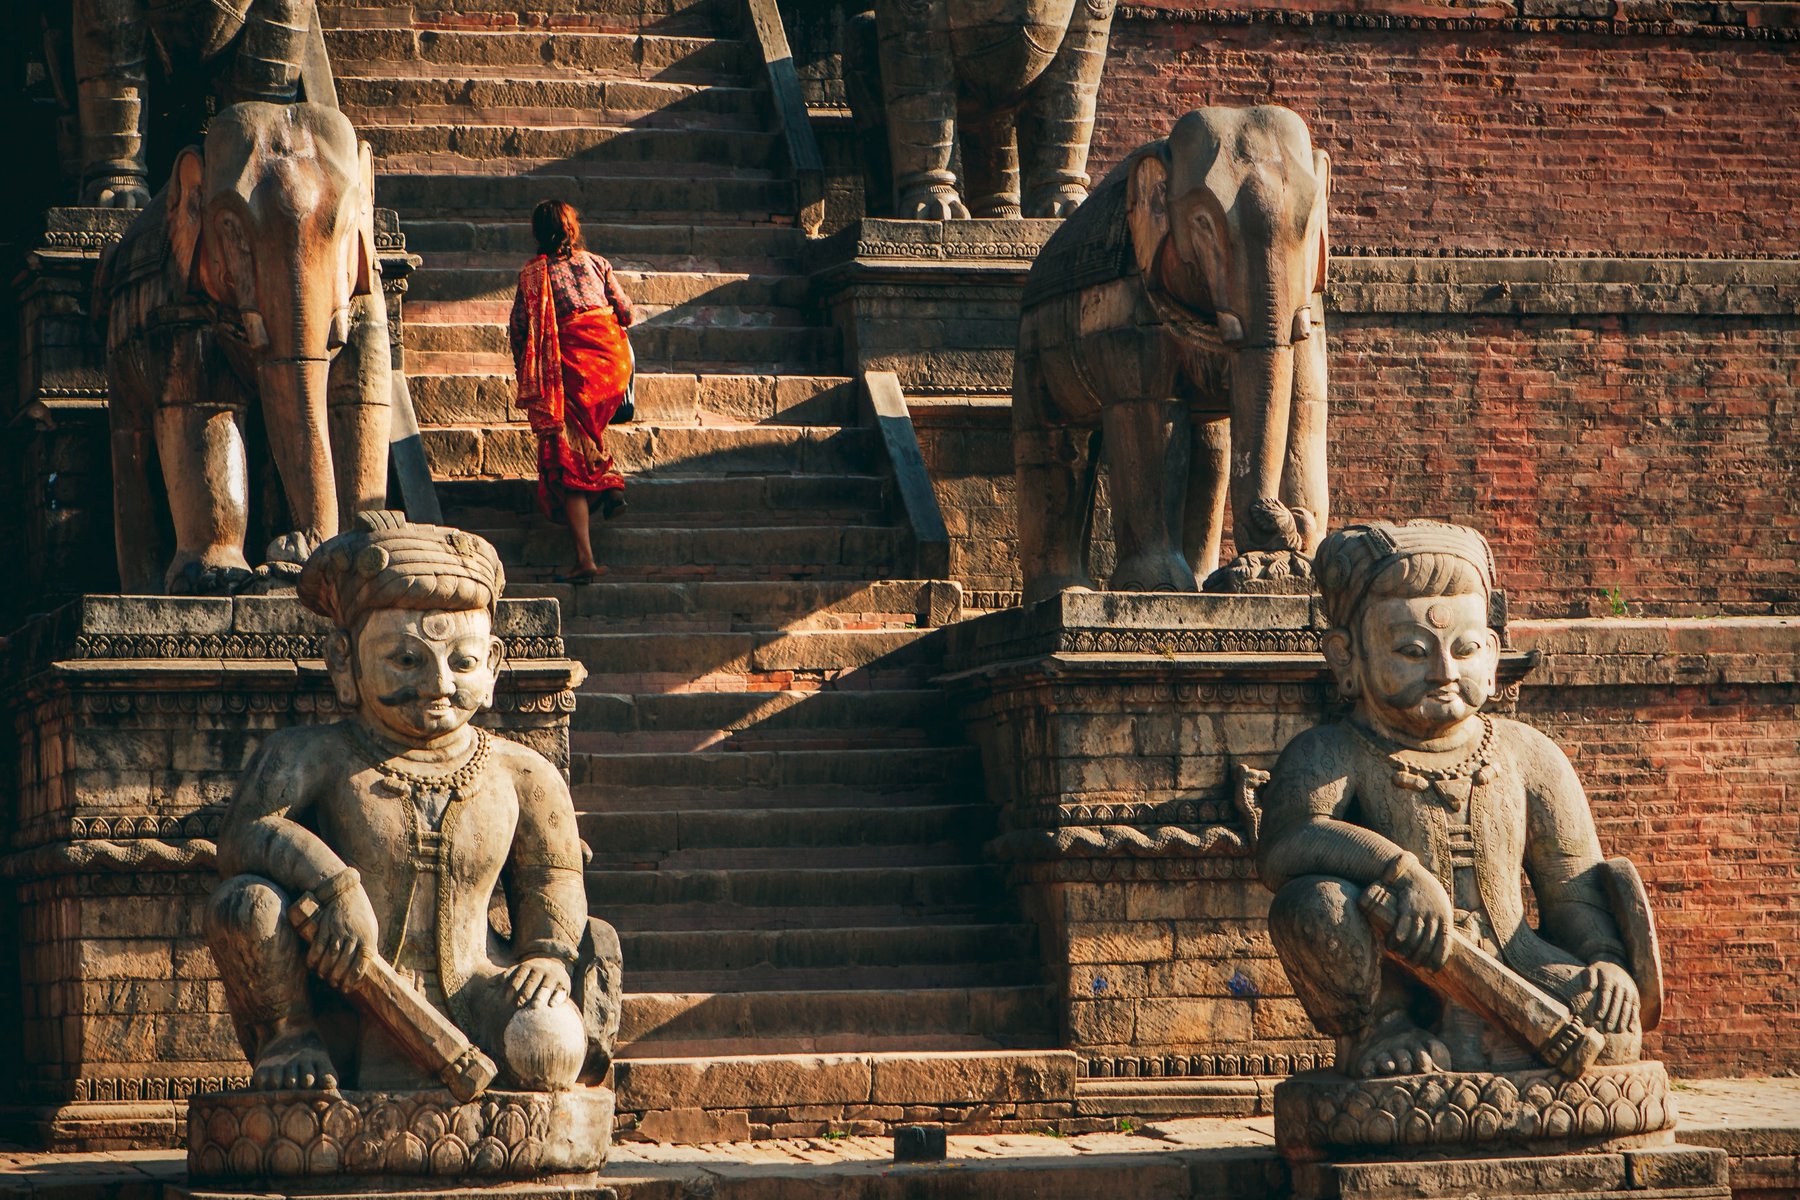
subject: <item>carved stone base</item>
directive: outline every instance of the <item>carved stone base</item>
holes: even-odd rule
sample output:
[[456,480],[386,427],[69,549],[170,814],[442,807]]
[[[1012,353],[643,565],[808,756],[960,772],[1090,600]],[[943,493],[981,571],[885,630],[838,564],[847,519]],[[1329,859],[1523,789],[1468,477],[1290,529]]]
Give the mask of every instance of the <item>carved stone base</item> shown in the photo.
[[194,1179],[312,1178],[338,1176],[529,1178],[544,1174],[591,1172],[604,1167],[610,1146],[615,1100],[610,1089],[593,1087],[555,1093],[489,1091],[468,1104],[459,1102],[445,1089],[407,1092],[223,1092],[197,1097],[189,1104],[188,1169]]
[[1666,1072],[1659,1061],[1594,1068],[1573,1080],[1549,1069],[1514,1072],[1449,1072],[1360,1080],[1327,1071],[1303,1072],[1276,1086],[1274,1100],[1277,1146],[1289,1159],[1302,1160],[1349,1154],[1483,1153],[1593,1146],[1621,1139],[1663,1134],[1674,1127],[1676,1116]]
[[1732,1195],[1728,1182],[1728,1157],[1724,1150],[1672,1144],[1615,1151],[1427,1161],[1297,1164],[1292,1175],[1292,1200],[1391,1200],[1394,1196],[1416,1200],[1461,1200],[1477,1196],[1485,1200],[1541,1200],[1548,1197],[1586,1197],[1598,1200],[1728,1200]]

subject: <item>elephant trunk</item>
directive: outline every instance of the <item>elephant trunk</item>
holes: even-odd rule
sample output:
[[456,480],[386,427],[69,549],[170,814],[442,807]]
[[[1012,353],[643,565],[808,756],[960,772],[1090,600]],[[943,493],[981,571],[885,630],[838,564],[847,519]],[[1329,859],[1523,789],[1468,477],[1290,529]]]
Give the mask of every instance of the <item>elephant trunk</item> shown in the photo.
[[1290,344],[1257,346],[1236,351],[1231,358],[1231,464],[1233,511],[1233,539],[1239,555],[1252,551],[1303,550],[1312,518],[1289,508],[1280,500],[1286,459],[1293,394],[1294,348]]
[[327,419],[327,392],[329,361],[324,356],[269,360],[258,367],[258,385],[265,412],[270,449],[281,478],[298,544],[283,547],[282,554],[270,554],[271,559],[304,555],[338,531],[339,516]]

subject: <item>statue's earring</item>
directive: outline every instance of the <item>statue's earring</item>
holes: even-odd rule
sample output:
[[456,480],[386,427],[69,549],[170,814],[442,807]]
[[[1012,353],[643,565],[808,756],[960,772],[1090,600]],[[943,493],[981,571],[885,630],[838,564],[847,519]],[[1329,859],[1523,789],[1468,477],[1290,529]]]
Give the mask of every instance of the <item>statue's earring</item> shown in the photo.
[[491,709],[495,702],[498,678],[504,659],[504,643],[499,637],[490,637],[489,661],[491,682],[480,704],[482,710]]
[[1341,627],[1326,632],[1321,641],[1321,648],[1327,663],[1337,683],[1339,694],[1345,701],[1355,701],[1361,692],[1349,632]]

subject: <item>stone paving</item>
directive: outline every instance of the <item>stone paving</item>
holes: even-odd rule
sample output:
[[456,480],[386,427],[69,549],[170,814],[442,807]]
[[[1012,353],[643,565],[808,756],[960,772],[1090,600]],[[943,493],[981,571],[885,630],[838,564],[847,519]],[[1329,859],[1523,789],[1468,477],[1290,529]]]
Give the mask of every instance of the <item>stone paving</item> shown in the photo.
[[[1261,1197],[1280,1186],[1283,1173],[1273,1153],[1272,1120],[1265,1118],[1161,1120],[1106,1133],[1061,1137],[1049,1133],[952,1136],[946,1163],[894,1166],[891,1139],[877,1137],[807,1138],[692,1146],[621,1143],[599,1184],[615,1188],[622,1200],[682,1200],[688,1196],[759,1200],[804,1196],[824,1200],[878,1200],[927,1197],[1031,1198],[1037,1200],[1115,1195],[1137,1197]],[[1800,1078],[1684,1082],[1678,1085],[1682,1141],[1725,1148],[1731,1155],[1734,1188],[1765,1198],[1800,1195]],[[0,1200],[162,1200],[164,1185],[181,1183],[186,1159],[180,1150],[63,1155],[0,1150]]]

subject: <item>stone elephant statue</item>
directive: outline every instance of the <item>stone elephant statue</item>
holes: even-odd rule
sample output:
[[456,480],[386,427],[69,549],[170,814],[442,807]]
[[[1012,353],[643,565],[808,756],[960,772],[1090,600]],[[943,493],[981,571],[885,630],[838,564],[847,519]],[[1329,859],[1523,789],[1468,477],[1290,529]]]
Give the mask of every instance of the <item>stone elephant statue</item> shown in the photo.
[[[1166,139],[1137,149],[1048,241],[1027,278],[1015,361],[1013,419],[1021,565],[1027,602],[1093,581],[1085,561],[1100,447],[1104,447],[1118,560],[1110,585],[1117,590],[1193,591],[1197,575],[1216,591],[1310,591],[1310,560],[1328,519],[1326,467],[1326,353],[1322,297],[1326,274],[1329,165],[1301,118],[1283,107],[1202,108],[1182,116]],[[1227,496],[1238,559],[1218,570]]]
[[209,78],[212,92],[225,104],[252,101],[287,103],[298,100],[303,62],[311,54],[324,55],[314,30],[314,0],[73,0],[73,44],[83,163],[82,204],[140,209],[150,200],[145,152],[149,48],[154,44],[172,74]]
[[353,511],[385,506],[390,435],[391,350],[374,241],[372,156],[340,111],[320,105],[245,103],[216,115],[202,146],[179,153],[167,185],[104,256],[96,278],[96,313],[105,321],[117,555],[123,591],[227,594],[252,582],[244,547],[252,498],[245,426],[255,399],[291,525],[268,546],[269,562],[296,566]]
[[[1087,159],[1096,102],[1116,0],[876,0],[873,19],[896,216],[907,220],[982,217],[1061,217],[1074,210],[1088,195]],[[961,176],[951,169],[960,142]],[[868,41],[851,31],[852,48]]]

